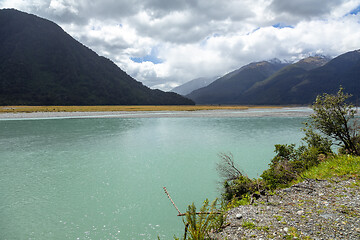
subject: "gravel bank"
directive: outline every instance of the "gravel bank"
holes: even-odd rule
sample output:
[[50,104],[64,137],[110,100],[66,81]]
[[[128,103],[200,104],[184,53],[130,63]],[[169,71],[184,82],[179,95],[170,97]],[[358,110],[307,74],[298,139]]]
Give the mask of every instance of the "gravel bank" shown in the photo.
[[253,205],[245,206],[241,206],[233,209],[228,212],[227,220],[229,224],[222,232],[215,235],[215,239],[226,239],[230,240],[245,239],[352,239],[356,240],[360,239],[360,182],[353,179],[342,181],[336,179],[330,181],[318,180],[307,180],[289,188],[276,191],[274,195],[270,196],[263,196],[255,201]]
[[278,108],[274,109],[264,108],[256,108],[244,110],[210,110],[188,111],[125,111],[103,112],[33,112],[25,113],[27,112],[15,113],[0,113],[0,120],[21,119],[47,119],[70,118],[148,118],[171,117],[270,117],[303,117],[309,116],[312,112],[311,108],[301,107],[297,107],[295,108]]

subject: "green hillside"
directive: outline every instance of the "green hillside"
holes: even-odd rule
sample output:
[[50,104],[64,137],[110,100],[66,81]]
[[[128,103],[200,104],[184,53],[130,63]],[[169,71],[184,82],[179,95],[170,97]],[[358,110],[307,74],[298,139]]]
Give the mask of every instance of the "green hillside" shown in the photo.
[[128,75],[110,60],[100,56],[74,39],[53,22],[38,17],[33,15],[10,9],[2,9],[0,13],[0,105],[183,105],[194,104],[192,101],[174,93],[166,93],[159,90],[152,90],[145,86]]

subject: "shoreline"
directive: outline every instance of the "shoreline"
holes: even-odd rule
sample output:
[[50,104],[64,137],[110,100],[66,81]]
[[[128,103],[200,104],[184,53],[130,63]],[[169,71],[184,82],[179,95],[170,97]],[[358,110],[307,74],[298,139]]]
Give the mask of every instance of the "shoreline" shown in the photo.
[[239,206],[228,211],[227,216],[227,225],[221,232],[213,234],[216,239],[229,239],[233,240],[253,238],[255,235],[257,239],[301,239],[358,239],[360,235],[360,227],[359,214],[360,199],[359,195],[360,191],[357,181],[355,178],[343,179],[337,177],[328,180],[306,179],[305,181],[284,189],[278,189],[272,195],[262,196],[251,205]]
[[208,110],[178,111],[165,110],[161,111],[74,111],[46,112],[42,111],[38,112],[10,112],[0,113],[0,120],[18,120],[27,119],[31,120],[50,119],[65,119],[88,118],[167,118],[200,117],[254,117],[308,117],[312,112],[311,108],[305,107],[281,107],[273,108],[249,107],[251,108],[235,109],[220,109]]

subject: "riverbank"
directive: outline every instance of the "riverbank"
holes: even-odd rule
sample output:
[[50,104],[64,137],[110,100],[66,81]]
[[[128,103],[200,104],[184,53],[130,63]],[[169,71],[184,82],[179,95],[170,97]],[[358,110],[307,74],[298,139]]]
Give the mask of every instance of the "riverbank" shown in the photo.
[[226,239],[230,240],[247,239],[356,239],[360,239],[360,180],[352,179],[343,180],[339,177],[328,180],[319,180],[309,179],[285,189],[277,190],[273,195],[267,196],[263,196],[257,200],[251,205],[241,206],[230,210],[227,214],[227,219],[228,225],[224,228],[222,232],[214,235],[215,239]]
[[0,112],[0,119],[4,120],[15,119],[42,119],[65,118],[148,118],[171,117],[246,117],[262,117],[269,116],[290,117],[309,116],[312,112],[311,108],[304,107],[278,107],[274,108],[268,107],[240,107],[239,105],[237,109],[235,106],[232,108],[218,108],[202,110],[200,108],[197,110],[178,110],[162,110],[154,111],[156,110],[142,111],[138,110],[132,111],[61,111],[34,111],[22,112],[19,110],[16,112]]
[[274,192],[261,196],[250,204],[234,208],[227,212],[226,226],[222,232],[214,235],[214,239],[225,239],[232,240],[257,238],[258,239],[360,239],[360,157],[356,157],[349,155],[337,155],[323,161],[318,165],[311,168],[301,174],[296,182],[289,187],[284,189],[278,189]]
[[[210,105],[132,105],[126,106],[122,105],[114,106],[0,106],[0,112],[10,113],[29,112],[109,112],[116,111],[114,112],[123,111],[188,111],[211,110],[244,110],[249,108],[248,106],[232,105],[234,106]],[[262,107],[265,108],[278,108],[270,106],[268,107]],[[257,108],[256,106],[251,108]]]

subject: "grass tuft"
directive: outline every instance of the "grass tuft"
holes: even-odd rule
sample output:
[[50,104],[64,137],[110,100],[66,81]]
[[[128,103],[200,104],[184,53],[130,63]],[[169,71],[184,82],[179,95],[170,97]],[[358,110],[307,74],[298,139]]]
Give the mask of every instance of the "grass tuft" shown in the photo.
[[301,178],[324,179],[329,179],[334,177],[347,178],[345,179],[354,178],[360,179],[360,157],[353,156],[349,155],[341,155],[339,156],[335,156],[321,163],[317,167],[313,167],[301,174]]

